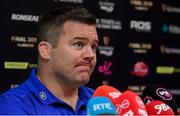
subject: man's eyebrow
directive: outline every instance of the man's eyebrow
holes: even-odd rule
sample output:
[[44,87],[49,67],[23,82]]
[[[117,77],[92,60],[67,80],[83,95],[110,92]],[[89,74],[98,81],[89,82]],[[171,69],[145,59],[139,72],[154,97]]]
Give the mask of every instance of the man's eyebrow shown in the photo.
[[84,37],[74,37],[74,39],[79,40],[88,40],[88,38]]
[[[78,40],[84,40],[89,41],[88,38],[84,37],[76,37],[73,39]],[[99,44],[99,40],[97,39],[93,40],[95,43]]]

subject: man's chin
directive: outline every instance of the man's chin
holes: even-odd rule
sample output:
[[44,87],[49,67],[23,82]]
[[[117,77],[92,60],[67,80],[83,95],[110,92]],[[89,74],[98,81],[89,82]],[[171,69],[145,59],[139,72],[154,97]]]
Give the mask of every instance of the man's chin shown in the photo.
[[79,81],[80,85],[82,86],[88,83],[89,81],[89,76],[87,77],[82,77]]
[[81,79],[81,82],[80,80],[81,85],[84,85],[88,83],[89,81],[89,77],[85,78],[87,79]]

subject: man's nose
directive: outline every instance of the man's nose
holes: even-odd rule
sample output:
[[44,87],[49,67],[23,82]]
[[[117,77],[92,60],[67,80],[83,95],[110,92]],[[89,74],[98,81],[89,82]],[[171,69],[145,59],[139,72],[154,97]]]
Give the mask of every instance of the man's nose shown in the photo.
[[87,47],[84,51],[83,56],[85,59],[92,60],[96,57],[96,51],[94,51],[91,47]]

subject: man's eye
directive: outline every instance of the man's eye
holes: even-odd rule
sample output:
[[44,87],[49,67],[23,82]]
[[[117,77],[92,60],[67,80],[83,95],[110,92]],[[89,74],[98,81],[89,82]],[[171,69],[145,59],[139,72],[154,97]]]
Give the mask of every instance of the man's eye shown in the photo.
[[97,49],[97,45],[92,45],[92,48],[95,53]]
[[83,43],[81,42],[77,42],[73,44],[76,48],[81,49],[83,47]]

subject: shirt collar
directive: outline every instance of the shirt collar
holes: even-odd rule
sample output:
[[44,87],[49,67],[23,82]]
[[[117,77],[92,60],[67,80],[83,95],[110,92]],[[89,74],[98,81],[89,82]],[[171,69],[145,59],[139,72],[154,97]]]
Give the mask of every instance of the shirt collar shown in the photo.
[[[30,77],[27,82],[27,85],[30,90],[43,104],[47,105],[57,102],[63,104],[65,103],[59,99],[50,92],[41,82],[36,75],[36,70],[34,67],[31,72]],[[92,95],[90,95],[87,91],[84,86],[82,87],[80,87],[79,90],[79,98],[77,98],[81,101],[80,104],[83,105],[83,104],[86,105],[89,99]]]
[[79,96],[78,101],[76,107],[77,105],[77,109],[81,109],[79,108],[83,106],[86,108],[88,102],[90,98],[91,98],[94,91],[90,90],[92,91],[88,91],[87,88],[86,89],[83,85],[80,89],[79,87]]
[[27,85],[28,87],[31,91],[43,104],[47,105],[51,104],[55,102],[58,102],[63,104],[64,102],[60,100],[51,93],[41,82],[36,75],[36,70],[34,67],[31,72],[29,80],[27,81]]

